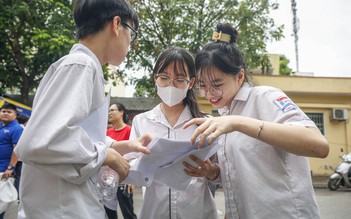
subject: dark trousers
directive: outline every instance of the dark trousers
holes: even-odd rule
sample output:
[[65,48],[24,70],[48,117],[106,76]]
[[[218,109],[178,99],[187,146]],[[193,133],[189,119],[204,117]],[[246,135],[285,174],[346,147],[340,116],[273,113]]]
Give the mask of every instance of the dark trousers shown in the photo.
[[105,212],[108,218],[109,219],[116,219],[118,218],[117,213],[117,211],[113,210],[110,209],[105,206],[104,205]]
[[15,172],[14,174],[15,178],[14,185],[17,191],[18,195],[18,201],[19,199],[19,187],[21,175],[22,166],[22,162],[20,161],[18,161],[15,168]]
[[4,212],[0,214],[0,219],[3,219],[5,214],[5,212]]
[[[133,199],[133,193],[128,194],[128,193],[125,187],[123,186],[119,186],[118,188],[117,195],[118,203],[119,205],[124,219],[137,219],[137,217],[135,213],[134,214]],[[109,209],[105,207],[105,210],[107,215],[109,219],[116,219],[118,218],[117,213],[116,211]]]

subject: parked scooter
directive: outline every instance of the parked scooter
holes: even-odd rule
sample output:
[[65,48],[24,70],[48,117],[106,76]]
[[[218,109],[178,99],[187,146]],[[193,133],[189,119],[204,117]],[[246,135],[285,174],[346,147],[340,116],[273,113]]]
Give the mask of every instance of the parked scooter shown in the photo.
[[328,183],[328,188],[332,191],[336,191],[341,186],[342,186],[346,188],[351,188],[351,175],[350,171],[351,165],[351,153],[347,154],[343,154],[343,150],[341,149],[342,154],[340,156],[341,160],[340,164],[336,167],[335,172],[330,177]]

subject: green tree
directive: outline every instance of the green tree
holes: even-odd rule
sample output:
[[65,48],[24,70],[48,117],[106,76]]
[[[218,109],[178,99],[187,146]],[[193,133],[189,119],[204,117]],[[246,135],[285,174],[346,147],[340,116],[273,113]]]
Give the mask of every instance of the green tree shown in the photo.
[[66,0],[57,1],[53,0],[0,0],[0,63],[0,92],[5,93],[6,89],[14,87],[19,88],[24,103],[28,103],[28,95],[37,85],[50,64],[69,52],[70,47],[75,43],[74,30],[74,23],[71,16],[72,0]]
[[267,63],[266,50],[266,42],[281,39],[283,26],[277,27],[274,22],[269,16],[270,11],[279,8],[277,3],[272,3],[268,0],[224,0],[222,1],[210,0],[133,0],[131,2],[138,12],[140,19],[139,37],[137,42],[133,45],[128,57],[125,67],[131,71],[135,71],[142,69],[151,73],[139,80],[134,78],[132,81],[136,86],[136,96],[144,96],[153,95],[154,90],[151,81],[151,74],[153,65],[160,52],[167,47],[172,45],[186,48],[195,53],[199,51],[201,47],[211,40],[212,34],[216,24],[220,22],[228,22],[238,29],[239,33],[239,37],[238,44],[245,55],[245,59],[250,69]]
[[[239,31],[239,39],[238,43],[244,53],[249,68],[254,68],[263,63],[267,63],[265,55],[258,55],[266,53],[266,42],[270,40],[279,40],[282,36],[282,27],[277,27],[269,16],[270,10],[274,10],[278,7],[278,3],[272,3],[268,0],[226,0],[222,1],[206,0],[130,0],[138,12],[141,22],[138,41],[133,44],[124,67],[109,75],[105,73],[105,77],[115,79],[119,78],[126,82],[126,73],[144,70],[147,74],[142,79],[131,78],[129,82],[137,85],[137,96],[147,96],[152,95],[154,91],[150,77],[153,64],[161,51],[171,45],[188,48],[191,52],[195,53],[200,50],[202,45],[211,40],[212,32],[216,24],[220,22],[231,22]],[[74,35],[74,23],[71,16],[72,0],[0,0],[0,92],[3,93],[8,88],[16,87],[20,89],[23,102],[27,104],[29,93],[35,89],[50,64],[68,52],[75,40]],[[108,69],[104,65],[104,70]]]
[[279,59],[280,68],[279,69],[279,74],[282,75],[290,75],[292,74],[292,70],[293,69],[289,68],[288,63],[289,65],[289,60],[286,56],[282,55],[281,55]]

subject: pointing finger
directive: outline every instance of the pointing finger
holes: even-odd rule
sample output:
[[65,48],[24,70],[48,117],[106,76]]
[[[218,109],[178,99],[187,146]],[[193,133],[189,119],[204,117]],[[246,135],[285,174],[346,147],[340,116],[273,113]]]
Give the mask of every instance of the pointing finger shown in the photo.
[[184,124],[183,127],[183,129],[185,129],[192,125],[196,124],[198,125],[204,123],[206,120],[206,118],[196,118],[192,119]]

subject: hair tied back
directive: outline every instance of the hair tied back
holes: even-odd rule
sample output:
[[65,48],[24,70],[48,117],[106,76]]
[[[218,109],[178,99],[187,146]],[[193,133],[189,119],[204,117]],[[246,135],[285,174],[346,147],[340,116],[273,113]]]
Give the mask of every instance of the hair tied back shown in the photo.
[[224,33],[223,34],[221,30],[219,33],[216,31],[214,32],[213,33],[212,39],[216,42],[218,41],[222,41],[225,42],[230,43],[231,36],[228,34]]

